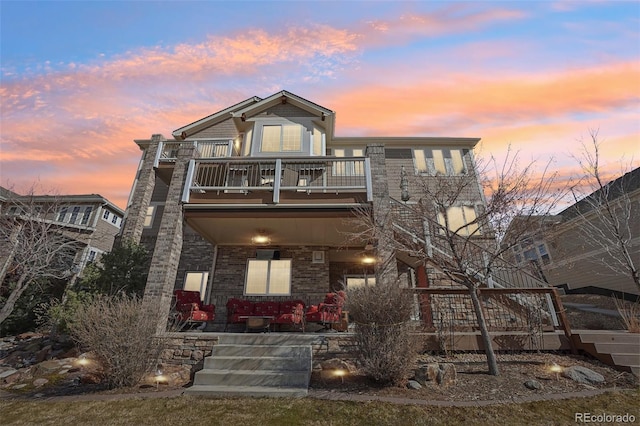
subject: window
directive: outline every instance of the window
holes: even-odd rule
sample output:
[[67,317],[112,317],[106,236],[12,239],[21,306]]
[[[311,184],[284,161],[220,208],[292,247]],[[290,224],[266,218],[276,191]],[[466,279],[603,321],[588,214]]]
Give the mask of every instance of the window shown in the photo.
[[88,222],[91,215],[92,209],[92,207],[91,206],[87,206],[84,211],[81,221],[81,224],[86,225]]
[[88,258],[88,262],[94,262],[96,258],[97,254],[98,253],[94,250],[90,250],[89,253]]
[[448,226],[449,230],[458,234],[466,236],[479,234],[479,228],[477,223],[471,223],[476,220],[476,213],[474,207],[470,206],[463,206],[461,207],[453,206],[446,209],[446,221],[443,213],[438,213],[438,222],[443,226]]
[[419,173],[425,173],[434,175],[438,174],[449,175],[457,175],[465,173],[464,156],[468,150],[454,149],[413,149],[415,170]]
[[115,223],[116,225],[118,221],[118,217],[114,214],[112,217],[111,223],[115,225]]
[[314,126],[312,136],[312,155],[317,156],[322,156],[326,154],[324,148],[325,144],[324,137],[324,133],[318,128]]
[[60,222],[64,222],[65,220],[66,215],[68,211],[68,207],[62,207],[60,211],[59,212],[57,220]]
[[[364,176],[364,161],[360,160],[358,161],[335,161],[333,168],[333,174],[336,176]],[[333,155],[337,157],[364,157],[364,149],[333,149]]]
[[103,218],[104,220],[108,220],[110,215],[110,212],[107,210],[105,210],[103,214]]
[[207,290],[209,272],[187,272],[185,277],[184,290],[191,291],[196,291],[200,292],[200,296],[202,301],[205,299]]
[[289,295],[291,284],[291,259],[277,260],[270,260],[248,259],[245,288],[245,295]]
[[154,216],[155,210],[155,206],[150,206],[148,207],[147,208],[146,213],[144,221],[144,227],[147,228],[152,227],[153,223]]
[[534,242],[532,238],[525,238],[518,244],[513,246],[514,256],[517,264],[529,263],[534,262],[536,263],[541,261],[543,265],[548,265],[552,262],[545,243],[541,242]]
[[297,151],[301,151],[302,141],[302,126],[297,124],[291,125],[267,125],[263,126],[261,149],[262,152],[274,152]]
[[74,207],[73,207],[71,215],[69,221],[70,224],[75,224],[78,218],[78,216],[80,212],[81,207],[77,206],[76,206]]
[[347,289],[352,289],[365,286],[375,286],[376,283],[375,276],[363,275],[365,276],[345,276],[345,281],[347,285]]

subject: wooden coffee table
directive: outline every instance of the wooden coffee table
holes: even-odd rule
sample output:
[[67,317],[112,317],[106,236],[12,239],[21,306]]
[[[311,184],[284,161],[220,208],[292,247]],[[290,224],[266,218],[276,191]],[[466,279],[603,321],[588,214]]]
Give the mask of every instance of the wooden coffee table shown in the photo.
[[242,316],[238,318],[245,319],[245,326],[246,324],[245,332],[252,330],[261,330],[264,332],[269,332],[270,325],[273,318],[272,316]]

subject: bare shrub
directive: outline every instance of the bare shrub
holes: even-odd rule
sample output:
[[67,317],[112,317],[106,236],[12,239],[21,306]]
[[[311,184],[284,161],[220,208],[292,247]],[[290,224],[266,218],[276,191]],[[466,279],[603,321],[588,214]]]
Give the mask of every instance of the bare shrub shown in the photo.
[[640,300],[636,300],[635,302],[626,302],[622,299],[614,297],[614,301],[616,308],[620,315],[624,323],[627,330],[632,333],[640,333]]
[[381,285],[348,289],[347,302],[350,316],[355,324],[355,338],[357,346],[357,357],[366,375],[383,384],[399,385],[405,382],[412,374],[415,361],[422,346],[420,338],[415,334],[410,319],[413,306],[413,298],[411,294],[397,285]]
[[132,386],[140,382],[145,374],[153,370],[157,364],[163,345],[162,340],[155,337],[159,317],[158,310],[148,306],[140,298],[122,295],[109,297],[98,297],[77,309],[73,320],[69,325],[71,334],[83,350],[90,351],[102,365],[105,375],[104,379],[109,388]]

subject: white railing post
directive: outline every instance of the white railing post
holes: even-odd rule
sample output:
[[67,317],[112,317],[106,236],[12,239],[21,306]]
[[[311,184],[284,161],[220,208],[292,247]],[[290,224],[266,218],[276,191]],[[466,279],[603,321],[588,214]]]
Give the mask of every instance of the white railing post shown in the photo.
[[273,203],[275,204],[279,203],[280,191],[281,182],[282,168],[282,161],[279,157],[276,160],[274,175],[273,190]]
[[159,167],[159,163],[162,151],[163,151],[163,141],[159,141],[157,151],[156,151],[154,163],[153,168],[157,168],[156,169]]
[[372,203],[373,199],[373,194],[372,181],[371,170],[370,159],[369,157],[365,157],[364,161],[365,169],[365,177],[366,185],[367,201]]
[[190,199],[190,191],[193,181],[195,170],[196,165],[194,159],[190,159],[188,164],[188,168],[182,195],[182,203],[189,203]]

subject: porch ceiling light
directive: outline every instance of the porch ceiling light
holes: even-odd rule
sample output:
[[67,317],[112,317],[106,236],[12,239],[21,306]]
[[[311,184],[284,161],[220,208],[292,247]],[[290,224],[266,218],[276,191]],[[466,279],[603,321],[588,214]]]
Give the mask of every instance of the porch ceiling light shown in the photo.
[[265,231],[260,231],[253,237],[252,238],[252,243],[255,244],[269,244],[271,240],[270,238]]
[[376,260],[373,256],[368,255],[364,255],[362,259],[362,263],[367,264],[373,264],[377,261]]

